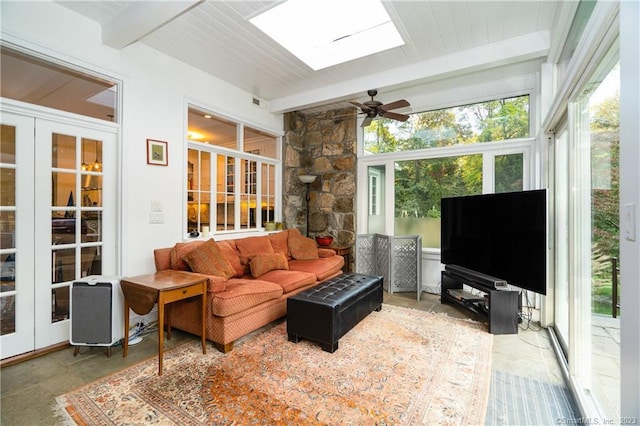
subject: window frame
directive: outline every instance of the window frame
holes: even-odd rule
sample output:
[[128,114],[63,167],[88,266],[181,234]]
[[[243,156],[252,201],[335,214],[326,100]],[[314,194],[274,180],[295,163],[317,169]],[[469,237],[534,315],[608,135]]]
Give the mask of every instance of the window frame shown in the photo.
[[[529,95],[529,137],[507,140],[485,142],[466,145],[458,145],[442,147],[435,147],[406,151],[376,154],[364,153],[364,131],[361,127],[358,136],[358,180],[362,182],[368,182],[367,172],[371,166],[383,166],[387,169],[385,182],[379,182],[386,194],[386,201],[383,206],[385,219],[385,231],[389,234],[394,234],[395,182],[395,163],[399,161],[431,159],[479,154],[483,155],[483,173],[482,194],[495,193],[495,158],[502,155],[521,154],[523,158],[523,190],[533,189],[536,179],[534,164],[536,157],[536,135],[536,119],[537,115],[535,91],[532,89],[492,95],[490,94],[472,100],[458,99],[447,104],[420,109],[416,108],[415,112],[421,112],[485,102],[497,99],[508,98],[525,95]],[[359,234],[366,233],[368,228],[368,197],[360,197],[357,207],[358,220],[356,229]],[[440,248],[423,248],[424,252],[440,253]],[[361,123],[361,117],[357,124]]]
[[[194,202],[189,199],[189,173],[194,174],[194,169],[189,167],[189,150],[208,153],[210,157],[210,163],[209,175],[211,179],[208,191],[200,191],[207,193],[210,201],[209,216],[209,224],[210,235],[201,235],[205,238],[209,236],[240,233],[253,233],[264,230],[264,223],[261,215],[256,214],[254,227],[249,223],[243,227],[241,223],[241,202],[234,203],[233,214],[234,221],[231,229],[218,230],[215,222],[217,209],[211,207],[217,198],[218,192],[218,184],[217,155],[226,156],[225,165],[226,169],[231,164],[229,160],[233,161],[234,169],[234,180],[232,185],[228,185],[226,178],[227,169],[223,174],[224,181],[221,185],[226,190],[232,187],[234,198],[240,200],[245,193],[241,191],[248,184],[239,180],[242,176],[242,164],[254,164],[256,169],[255,182],[251,182],[256,190],[255,198],[257,203],[261,203],[263,194],[260,190],[263,184],[261,171],[265,165],[273,168],[273,193],[269,193],[268,197],[273,199],[273,216],[270,221],[281,221],[282,213],[282,177],[282,161],[281,157],[282,147],[282,134],[253,124],[230,118],[190,102],[185,109],[185,134],[188,135],[188,111],[190,107],[202,112],[205,111],[215,118],[236,124],[236,149],[186,139],[184,150],[183,173],[183,200],[182,225],[184,238],[190,238],[188,210],[189,204]],[[276,144],[275,150],[276,158],[267,157],[257,154],[253,151],[244,152],[244,144],[245,126],[273,137]],[[202,221],[198,213],[196,224],[198,231],[202,233]],[[201,168],[197,167],[198,171],[201,175]]]

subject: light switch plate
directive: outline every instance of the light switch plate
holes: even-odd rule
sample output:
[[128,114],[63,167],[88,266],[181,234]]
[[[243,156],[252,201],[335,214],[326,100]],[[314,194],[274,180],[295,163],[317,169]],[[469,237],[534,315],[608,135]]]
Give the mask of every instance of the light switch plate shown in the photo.
[[149,213],[149,223],[152,224],[160,224],[164,223],[164,214],[162,213],[153,212]]
[[635,203],[629,203],[624,205],[623,212],[623,235],[626,240],[631,241],[636,241],[636,207]]

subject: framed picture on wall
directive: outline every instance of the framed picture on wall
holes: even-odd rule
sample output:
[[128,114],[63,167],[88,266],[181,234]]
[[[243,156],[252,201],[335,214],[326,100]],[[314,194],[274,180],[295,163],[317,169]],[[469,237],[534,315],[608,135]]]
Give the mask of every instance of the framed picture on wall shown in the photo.
[[151,139],[147,139],[147,164],[167,166],[168,164],[168,155],[167,151],[168,143],[164,141],[155,140]]

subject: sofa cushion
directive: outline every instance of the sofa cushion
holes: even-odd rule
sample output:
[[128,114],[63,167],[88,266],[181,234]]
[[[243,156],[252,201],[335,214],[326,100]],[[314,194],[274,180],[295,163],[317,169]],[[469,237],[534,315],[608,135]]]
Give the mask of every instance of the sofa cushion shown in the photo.
[[296,228],[289,229],[288,245],[293,259],[318,259],[318,250],[317,245],[313,239],[302,236]]
[[235,274],[235,270],[223,254],[221,250],[213,239],[209,239],[195,249],[190,251],[183,259],[189,266],[193,272],[209,275],[219,276],[227,278],[231,278]]
[[202,245],[205,241],[198,240],[193,242],[183,243],[176,243],[171,253],[171,269],[178,270],[189,271],[190,269],[188,265],[184,260],[184,256],[185,256],[195,249]]
[[279,270],[288,270],[288,265],[286,256],[282,253],[262,253],[250,257],[249,263],[252,277],[257,278],[270,271]]
[[285,231],[269,234],[268,238],[275,253],[283,253],[289,260],[291,257],[291,255],[288,244],[288,234],[289,234],[288,230],[283,230]]
[[244,268],[244,273],[250,273],[249,262],[249,258],[253,255],[263,253],[275,253],[268,238],[265,234],[264,236],[260,236],[241,238],[235,240],[241,263]]
[[328,248],[318,248],[318,257],[322,258],[335,256],[336,255],[336,251],[332,249]]
[[283,293],[282,287],[274,283],[261,280],[233,278],[227,281],[226,290],[213,294],[211,299],[212,313],[217,316],[224,317],[240,312],[245,311],[250,308],[270,300],[279,298]]
[[297,289],[316,283],[316,278],[315,274],[301,271],[281,270],[275,270],[266,273],[260,277],[260,280],[276,283],[282,287],[284,294],[286,294]]
[[217,242],[222,252],[235,270],[234,277],[240,277],[245,273],[244,268],[241,264],[239,254],[236,248],[235,240],[223,240]]
[[331,257],[308,260],[289,260],[289,269],[292,271],[302,271],[312,273],[316,276],[317,280],[321,281],[335,274],[340,271],[344,265],[344,257],[335,255]]

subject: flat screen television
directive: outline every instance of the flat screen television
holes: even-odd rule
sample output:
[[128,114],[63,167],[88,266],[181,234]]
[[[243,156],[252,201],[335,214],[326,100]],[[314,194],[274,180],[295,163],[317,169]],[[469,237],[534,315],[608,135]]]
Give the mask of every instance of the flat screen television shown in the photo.
[[546,296],[547,256],[547,193],[545,189],[505,193],[443,198],[441,208],[441,262],[446,265],[456,265],[506,281],[511,285]]

